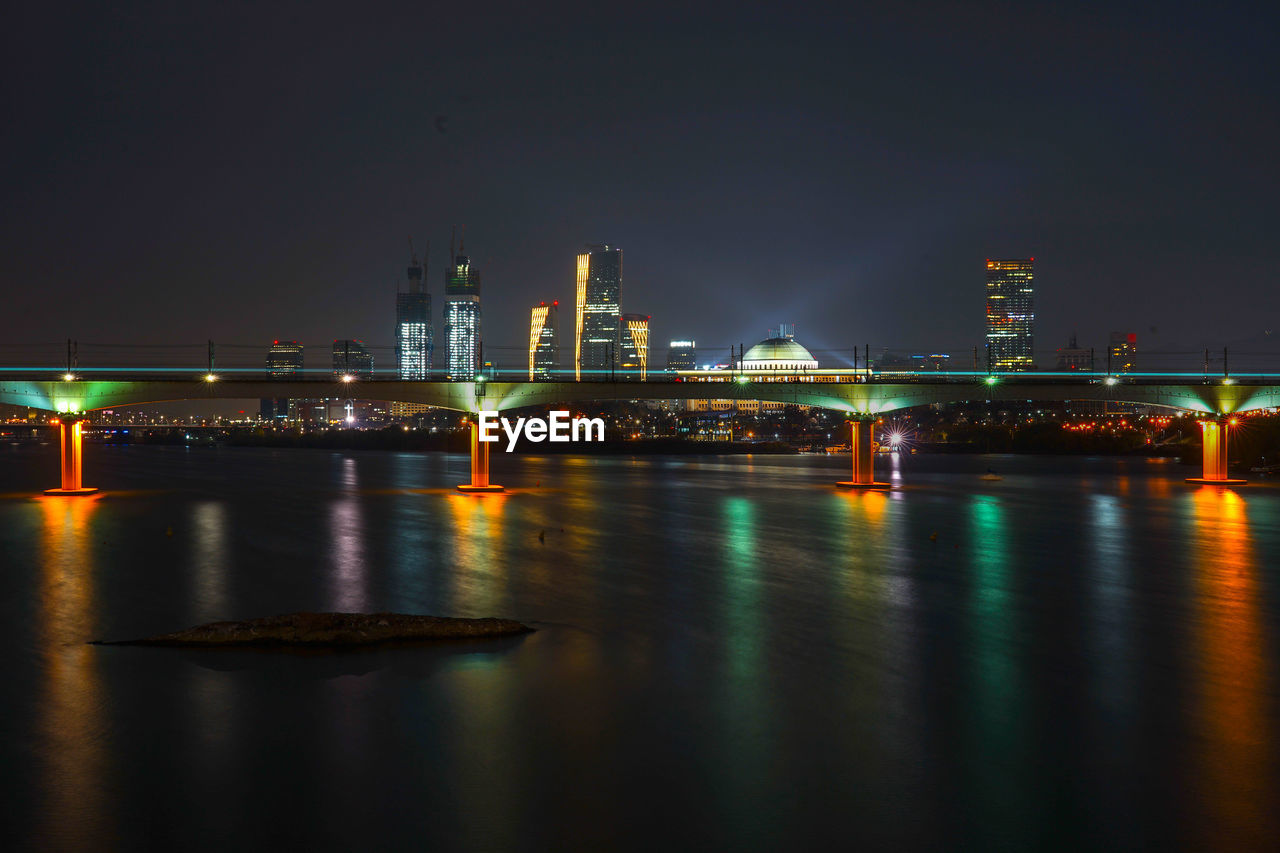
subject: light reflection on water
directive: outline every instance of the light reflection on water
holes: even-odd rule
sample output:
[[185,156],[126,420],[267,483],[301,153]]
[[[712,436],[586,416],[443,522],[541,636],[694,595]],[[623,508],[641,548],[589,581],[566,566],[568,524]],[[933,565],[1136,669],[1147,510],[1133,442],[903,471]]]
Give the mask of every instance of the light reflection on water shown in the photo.
[[40,781],[45,797],[38,819],[37,837],[64,849],[90,849],[97,838],[110,838],[113,823],[104,786],[107,773],[109,720],[102,715],[105,699],[97,649],[86,644],[95,630],[98,579],[91,545],[93,517],[98,505],[97,497],[64,498],[44,497],[37,500],[42,517],[38,568],[40,574],[39,641],[42,652],[42,682],[37,726],[38,750],[44,761]]
[[1203,486],[1191,494],[1195,534],[1192,545],[1197,606],[1193,632],[1200,673],[1193,686],[1195,697],[1192,711],[1200,729],[1198,795],[1207,808],[1198,829],[1205,845],[1220,845],[1224,840],[1241,850],[1274,836],[1276,828],[1275,803],[1259,795],[1275,786],[1275,767],[1269,754],[1275,733],[1267,718],[1263,630],[1259,620],[1257,566],[1245,499],[1235,491]]
[[[30,636],[10,636],[10,648],[37,648],[35,660],[10,659],[14,693],[35,696],[9,728],[40,746],[5,772],[34,786],[25,835],[77,845],[102,833],[138,847],[146,821],[162,821],[171,839],[273,837],[273,814],[300,814],[296,841],[328,846],[449,844],[474,848],[660,846],[670,838],[650,814],[658,801],[691,843],[782,846],[797,840],[848,842],[851,823],[875,843],[903,848],[1166,845],[1190,837],[1254,845],[1278,832],[1268,804],[1280,798],[1274,681],[1279,633],[1276,580],[1264,557],[1280,552],[1280,489],[1187,491],[1176,468],[1130,461],[998,459],[1004,482],[979,482],[989,460],[892,459],[903,487],[888,494],[835,491],[847,459],[700,459],[502,458],[499,482],[538,487],[485,496],[457,494],[458,458],[426,455],[219,452],[218,458],[138,448],[120,470],[147,470],[174,488],[87,500],[0,500],[13,584],[30,572],[30,593],[16,586],[0,624],[17,633],[24,601],[36,601]],[[503,647],[322,657],[213,658],[81,645],[105,630],[128,637],[133,628],[312,608],[513,616],[537,622],[540,633]]]

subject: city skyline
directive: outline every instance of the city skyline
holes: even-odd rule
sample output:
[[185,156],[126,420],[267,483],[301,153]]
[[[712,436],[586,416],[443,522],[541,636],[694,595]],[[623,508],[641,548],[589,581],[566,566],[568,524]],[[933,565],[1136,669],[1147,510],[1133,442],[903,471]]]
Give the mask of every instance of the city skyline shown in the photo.
[[[1239,7],[1142,13],[1124,4],[1102,10],[987,7],[861,10],[822,16],[764,11],[727,18],[687,9],[662,23],[618,9],[558,21],[557,38],[593,47],[582,55],[542,50],[547,23],[528,13],[455,12],[455,26],[486,35],[476,44],[443,43],[411,64],[429,10],[356,20],[320,2],[307,26],[349,33],[351,49],[338,52],[326,37],[297,39],[294,18],[277,9],[249,18],[232,10],[189,27],[178,9],[134,17],[106,7],[71,16],[31,7],[13,22],[8,76],[26,81],[12,102],[4,278],[9,309],[0,327],[7,340],[261,341],[283,334],[315,343],[341,335],[385,343],[389,329],[382,286],[399,270],[406,232],[441,239],[452,222],[466,222],[477,240],[472,260],[502,299],[485,305],[485,337],[512,343],[522,339],[528,305],[550,296],[568,304],[573,251],[587,241],[618,241],[660,335],[736,343],[761,306],[801,323],[813,347],[896,338],[905,347],[960,349],[983,339],[974,275],[984,257],[1035,256],[1040,277],[1038,340],[1060,347],[1073,331],[1102,347],[1114,328],[1139,332],[1145,350],[1210,347],[1263,338],[1275,317],[1240,314],[1239,304],[1262,299],[1274,285],[1275,90],[1258,49],[1269,19]],[[666,57],[661,75],[645,70],[655,51]],[[681,315],[703,318],[696,330],[672,324]],[[909,43],[891,36],[910,25]]]

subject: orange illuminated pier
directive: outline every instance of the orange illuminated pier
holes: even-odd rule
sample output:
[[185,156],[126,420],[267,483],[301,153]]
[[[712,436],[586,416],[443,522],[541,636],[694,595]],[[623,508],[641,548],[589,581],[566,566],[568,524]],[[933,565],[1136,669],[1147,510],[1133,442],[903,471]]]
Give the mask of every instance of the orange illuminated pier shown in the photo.
[[96,487],[83,487],[82,482],[82,460],[83,420],[72,417],[63,417],[53,423],[59,427],[61,442],[61,488],[44,490],[46,495],[74,496],[93,494],[99,491]]
[[874,427],[874,420],[855,420],[851,421],[852,434],[851,438],[852,460],[852,480],[836,482],[842,488],[883,490],[891,488],[890,484],[874,481],[872,435]]
[[1202,476],[1197,478],[1186,478],[1187,483],[1209,485],[1243,485],[1247,483],[1245,479],[1230,478],[1228,472],[1228,433],[1232,422],[1225,419],[1205,420],[1200,421],[1203,440],[1203,459]]
[[470,425],[471,482],[467,484],[459,484],[456,488],[460,491],[466,493],[492,493],[505,491],[503,486],[489,483],[489,443],[479,441],[479,424],[473,420]]

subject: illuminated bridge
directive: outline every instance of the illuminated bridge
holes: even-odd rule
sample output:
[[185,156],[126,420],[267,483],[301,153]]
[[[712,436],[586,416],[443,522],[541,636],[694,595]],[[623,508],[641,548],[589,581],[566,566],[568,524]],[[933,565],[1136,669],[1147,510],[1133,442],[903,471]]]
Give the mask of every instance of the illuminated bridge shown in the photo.
[[[354,398],[419,404],[470,413],[609,400],[751,400],[819,407],[847,413],[852,424],[853,478],[842,486],[883,489],[873,478],[870,421],[887,412],[936,403],[995,401],[1063,402],[1102,401],[1164,407],[1203,414],[1204,458],[1202,477],[1190,481],[1224,485],[1244,482],[1228,479],[1226,462],[1229,415],[1280,406],[1280,374],[1131,373],[1117,376],[1092,373],[874,372],[865,370],[771,371],[705,370],[650,375],[649,381],[614,381],[606,377],[583,381],[514,381],[502,378],[468,382],[332,379],[285,379],[241,378],[233,374],[163,372],[143,369],[65,372],[60,378],[50,368],[0,368],[0,402],[49,412],[57,416],[62,435],[62,487],[49,493],[80,494],[81,424],[94,410],[162,401],[270,398]],[[499,489],[488,484],[488,443],[479,442],[472,422],[472,490]]]

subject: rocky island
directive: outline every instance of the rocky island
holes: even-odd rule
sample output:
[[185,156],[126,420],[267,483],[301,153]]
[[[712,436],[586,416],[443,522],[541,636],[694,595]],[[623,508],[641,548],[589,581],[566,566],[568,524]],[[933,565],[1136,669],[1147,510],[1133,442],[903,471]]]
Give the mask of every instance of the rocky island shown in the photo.
[[177,632],[124,641],[95,641],[100,645],[136,645],[182,647],[286,646],[321,647],[345,647],[408,641],[475,639],[514,636],[536,630],[515,620],[494,618],[455,618],[393,613],[317,613],[301,612],[241,621],[212,622]]

